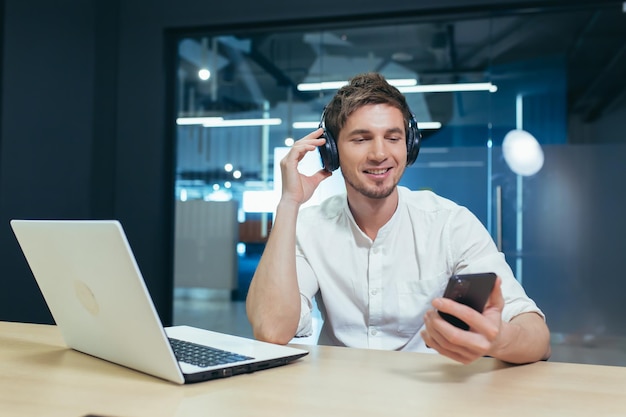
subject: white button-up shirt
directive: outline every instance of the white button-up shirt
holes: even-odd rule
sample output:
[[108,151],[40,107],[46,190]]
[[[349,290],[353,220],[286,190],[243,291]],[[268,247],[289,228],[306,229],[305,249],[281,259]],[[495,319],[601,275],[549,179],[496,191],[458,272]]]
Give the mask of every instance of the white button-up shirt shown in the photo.
[[373,241],[359,229],[349,209],[345,194],[331,197],[319,205],[301,209],[298,220],[296,260],[302,307],[297,336],[309,336],[312,331],[312,301],[314,296],[323,319],[323,323],[318,344],[322,344],[376,349],[428,351],[419,333],[423,325],[423,315],[431,306],[432,299],[441,296],[451,275],[459,273],[494,272],[502,278],[502,289],[505,301],[503,320],[507,321],[524,312],[542,313],[518,283],[503,256],[497,249],[491,237],[480,221],[466,208],[428,191],[412,191],[400,186],[398,208],[388,223],[381,228]]

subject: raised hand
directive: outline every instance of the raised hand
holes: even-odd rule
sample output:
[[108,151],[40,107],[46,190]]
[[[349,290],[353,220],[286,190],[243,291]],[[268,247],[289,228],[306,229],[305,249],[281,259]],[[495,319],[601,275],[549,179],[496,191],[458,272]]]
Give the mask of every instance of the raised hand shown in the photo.
[[324,130],[320,128],[299,140],[296,141],[286,156],[281,160],[280,164],[282,179],[282,193],[281,200],[285,202],[290,201],[300,205],[304,203],[310,199],[316,189],[322,181],[333,174],[322,169],[309,176],[303,174],[298,171],[298,165],[308,152],[317,151],[317,147],[325,144],[325,139],[321,136]]

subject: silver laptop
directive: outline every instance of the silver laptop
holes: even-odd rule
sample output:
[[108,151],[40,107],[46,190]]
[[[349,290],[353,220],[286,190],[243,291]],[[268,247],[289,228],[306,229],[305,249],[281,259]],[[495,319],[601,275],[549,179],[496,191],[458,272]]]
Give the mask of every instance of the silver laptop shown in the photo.
[[[207,380],[252,372],[287,364],[306,355],[307,351],[286,346],[282,346],[187,326],[163,327],[155,308],[122,227],[117,220],[84,221],[66,220],[11,220],[11,226],[54,319],[69,347],[93,356],[180,384]],[[209,352],[204,352],[204,346],[210,347]]]

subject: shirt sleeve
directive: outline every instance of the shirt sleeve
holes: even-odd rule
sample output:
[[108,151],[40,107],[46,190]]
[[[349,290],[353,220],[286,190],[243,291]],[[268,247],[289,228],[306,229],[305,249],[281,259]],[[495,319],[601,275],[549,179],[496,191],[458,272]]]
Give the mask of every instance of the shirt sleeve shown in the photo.
[[468,273],[495,272],[502,280],[502,292],[505,304],[502,314],[502,319],[508,322],[516,316],[523,313],[534,312],[545,318],[545,316],[533,300],[529,298],[524,289],[515,277],[503,253],[499,252],[492,238],[480,221],[468,209],[462,208],[451,218],[450,227],[450,254],[455,260],[455,273]]
[[312,320],[313,298],[317,292],[319,287],[313,270],[306,259],[303,255],[298,247],[296,249],[296,267],[298,283],[300,291],[301,305],[299,322],[295,337],[307,337],[312,335]]

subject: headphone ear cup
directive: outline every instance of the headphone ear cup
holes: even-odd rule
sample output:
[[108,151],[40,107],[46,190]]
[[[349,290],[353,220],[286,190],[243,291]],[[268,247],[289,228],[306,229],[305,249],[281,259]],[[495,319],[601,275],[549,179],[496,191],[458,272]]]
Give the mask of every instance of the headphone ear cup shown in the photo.
[[319,152],[322,160],[322,164],[325,170],[331,172],[339,168],[339,156],[337,148],[336,143],[332,135],[325,128],[323,137],[326,139],[325,144],[318,147]]
[[409,123],[407,130],[407,136],[406,140],[407,146],[407,167],[415,162],[419,153],[421,138],[421,134],[417,125],[417,122],[414,116],[413,115],[409,121]]

